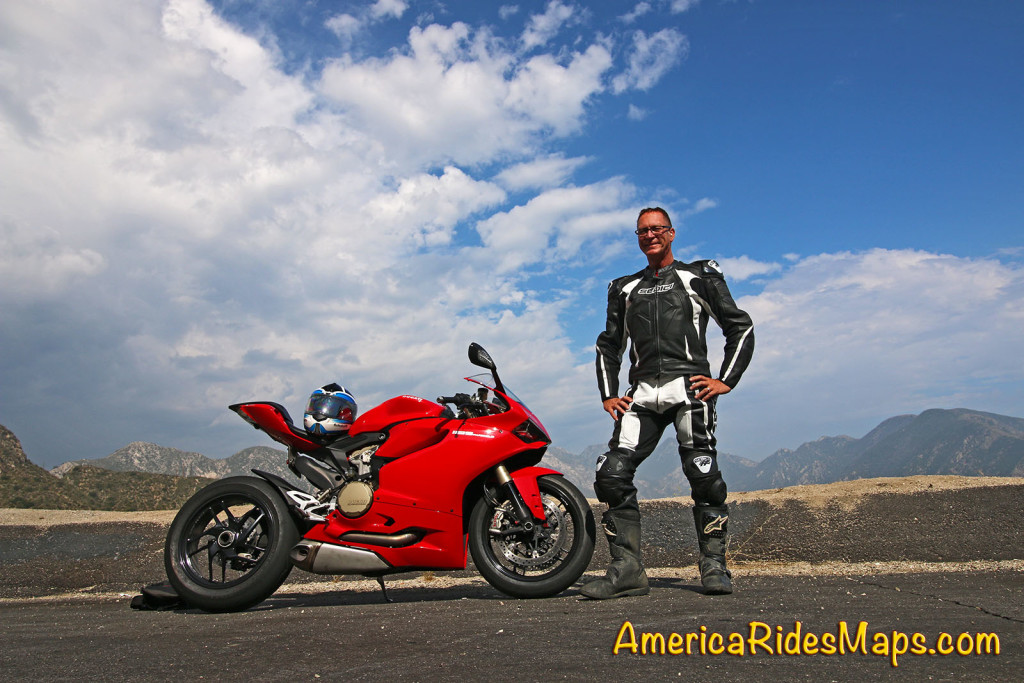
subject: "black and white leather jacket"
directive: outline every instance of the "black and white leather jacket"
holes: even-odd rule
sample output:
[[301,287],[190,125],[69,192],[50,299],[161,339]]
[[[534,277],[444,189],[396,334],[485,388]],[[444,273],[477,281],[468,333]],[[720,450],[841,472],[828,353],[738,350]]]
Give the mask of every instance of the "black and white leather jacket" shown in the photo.
[[707,354],[706,331],[709,317],[721,327],[725,337],[725,356],[718,378],[731,388],[736,386],[752,357],[754,345],[753,324],[749,315],[737,306],[730,293],[720,267],[715,261],[705,260],[689,264],[677,261],[659,271],[648,267],[638,273],[613,280],[609,285],[606,329],[597,338],[597,377],[602,400],[619,396],[618,376],[627,341],[631,340],[629,382],[634,386],[643,381],[661,384],[679,377],[698,374],[711,376]]

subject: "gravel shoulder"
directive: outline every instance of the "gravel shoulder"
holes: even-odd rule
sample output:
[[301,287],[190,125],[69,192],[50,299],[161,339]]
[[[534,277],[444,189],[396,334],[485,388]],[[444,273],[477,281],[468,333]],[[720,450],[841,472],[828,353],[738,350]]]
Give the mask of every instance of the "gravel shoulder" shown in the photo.
[[[1019,511],[1024,509],[1024,478],[917,476],[871,479],[732,494],[730,498],[730,562],[738,579],[747,576],[825,576],[978,571],[1024,571],[1024,532],[1019,524]],[[136,592],[141,586],[163,579],[163,537],[176,511],[132,512],[0,509],[0,602],[48,599],[96,599]],[[688,497],[641,502],[644,519],[643,553],[652,576],[696,580],[696,542]],[[356,577],[322,577],[294,571],[288,581],[291,591],[378,591],[377,583]],[[391,576],[387,584],[415,588],[484,584],[472,567],[462,572],[420,572]],[[610,558],[601,538],[588,572],[599,575]],[[602,506],[591,500],[598,517]]]

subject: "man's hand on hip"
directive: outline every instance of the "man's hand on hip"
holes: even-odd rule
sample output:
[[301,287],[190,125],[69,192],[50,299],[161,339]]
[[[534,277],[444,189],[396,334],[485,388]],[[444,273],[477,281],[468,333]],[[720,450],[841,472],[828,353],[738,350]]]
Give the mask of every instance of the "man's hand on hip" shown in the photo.
[[732,389],[722,381],[704,376],[697,375],[691,377],[691,389],[695,391],[696,396],[699,400],[706,401],[716,396],[729,393]]
[[629,410],[630,404],[633,399],[627,396],[622,397],[614,397],[603,401],[603,407],[605,411],[609,413],[614,420],[618,421],[620,416]]

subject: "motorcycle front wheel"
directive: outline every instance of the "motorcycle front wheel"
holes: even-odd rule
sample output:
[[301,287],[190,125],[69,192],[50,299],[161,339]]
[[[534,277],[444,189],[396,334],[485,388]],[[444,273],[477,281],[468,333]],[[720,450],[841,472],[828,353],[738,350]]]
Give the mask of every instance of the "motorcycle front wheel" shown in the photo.
[[486,497],[479,499],[471,513],[469,532],[469,547],[475,565],[487,581],[498,590],[511,596],[522,598],[538,598],[549,597],[563,591],[577,581],[589,564],[594,550],[595,526],[592,509],[577,488],[560,476],[548,475],[538,479],[542,501],[546,516],[545,525],[538,524],[530,532],[521,529],[510,501],[489,502]]
[[223,479],[203,488],[187,501],[174,518],[167,535],[164,558],[168,579],[188,606],[212,612],[240,611],[253,606],[268,598],[282,584],[292,568],[289,552],[299,539],[298,530],[280,494],[266,480],[243,476]]

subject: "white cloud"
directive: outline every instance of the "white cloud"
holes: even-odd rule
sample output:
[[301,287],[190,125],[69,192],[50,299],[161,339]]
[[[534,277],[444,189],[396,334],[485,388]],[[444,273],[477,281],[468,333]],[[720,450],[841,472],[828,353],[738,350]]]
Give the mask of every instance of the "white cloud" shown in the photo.
[[[297,407],[312,388],[336,378],[356,390],[364,407],[400,392],[434,396],[467,369],[463,349],[470,339],[484,343],[503,366],[504,375],[559,435],[601,442],[609,426],[596,401],[590,358],[578,363],[580,341],[568,338],[567,312],[593,293],[575,279],[634,241],[621,239],[635,221],[637,189],[624,177],[572,182],[587,157],[561,155],[557,143],[585,126],[589,104],[607,88],[613,54],[602,39],[523,54],[484,30],[457,23],[416,27],[403,44],[375,59],[341,55],[316,72],[288,73],[275,47],[246,35],[198,0],[172,0],[161,6],[84,0],[73,3],[2,2],[0,156],[0,383],[19,392],[0,392],[0,417],[25,440],[32,456],[54,465],[67,453],[57,447],[101,449],[81,455],[101,456],[136,438],[222,455],[253,442],[252,432],[223,408],[233,401],[266,397]],[[856,254],[787,255],[784,267],[747,256],[722,256],[729,276],[764,291],[742,299],[757,322],[758,352],[741,389],[722,403],[724,429],[751,435],[722,441],[743,454],[760,455],[757,443],[798,443],[819,434],[780,433],[779,411],[798,412],[817,430],[829,416],[858,415],[867,420],[944,403],[1007,412],[999,402],[1020,393],[1024,279],[1018,265],[919,252],[878,250]],[[649,87],[686,53],[681,34],[636,35],[637,59],[614,80],[617,93]],[[39,428],[39,408],[54,394],[86,397],[65,407],[66,430]],[[563,288],[533,286],[551,272],[568,274]],[[715,207],[711,198],[682,206],[682,217]],[[382,18],[398,16],[405,3],[376,5]],[[334,28],[343,37],[352,20],[335,18]],[[659,62],[656,45],[673,59]]]
[[543,189],[563,185],[579,167],[587,163],[590,159],[586,157],[566,158],[561,155],[552,155],[513,165],[502,170],[495,178],[498,183],[510,190],[517,191],[532,189]]
[[[757,344],[754,361],[733,397],[727,402],[737,434],[731,437],[751,454],[757,439],[794,446],[827,433],[830,426],[860,422],[869,427],[894,414],[913,413],[932,407],[966,407],[1012,413],[1020,403],[1019,385],[1024,379],[1024,366],[1016,360],[1024,343],[1024,268],[992,259],[973,259],[919,251],[874,249],[866,252],[826,254],[803,258],[766,285],[762,293],[738,300],[754,319]],[[800,410],[800,420],[777,420],[773,412]]]
[[[3,385],[24,387],[16,402],[0,397],[7,426],[32,420],[33,408],[56,390],[90,396],[66,412],[76,440],[106,453],[136,438],[217,454],[216,446],[241,437],[248,446],[253,438],[223,408],[228,402],[267,397],[293,405],[330,378],[355,388],[366,406],[396,393],[434,394],[465,371],[464,346],[470,339],[483,342],[502,362],[516,386],[537,387],[536,409],[565,412],[573,354],[559,315],[576,294],[543,293],[525,288],[525,276],[502,265],[505,260],[547,269],[549,262],[601,257],[602,247],[592,255],[580,248],[606,235],[633,189],[618,178],[581,187],[562,187],[586,158],[567,158],[545,151],[551,136],[573,134],[613,61],[604,45],[522,57],[485,32],[460,24],[427,26],[410,31],[407,44],[384,57],[360,61],[348,54],[329,63],[318,80],[312,73],[287,74],[272,42],[265,46],[222,19],[201,0],[170,0],[161,10],[145,5],[114,7],[100,1],[68,4],[9,3],[0,8],[0,21],[13,39],[0,45],[0,72],[7,91],[0,114],[5,183],[0,187],[0,361]],[[48,448],[32,454],[51,463],[60,453],[51,441],[61,435],[22,435],[28,445],[49,439]],[[369,15],[337,16],[327,24],[342,37]],[[509,207],[506,190],[543,192],[531,203]],[[541,244],[521,220],[550,221]],[[478,235],[470,221],[501,208]],[[494,183],[476,178],[473,162],[486,164]],[[397,16],[401,4],[378,5],[381,16]]]
[[638,2],[630,12],[620,17],[620,20],[626,23],[632,23],[642,16],[647,15],[652,9],[650,2]]
[[505,273],[540,262],[552,263],[574,258],[584,240],[612,233],[633,221],[632,209],[623,211],[621,207],[630,201],[635,192],[634,188],[619,178],[581,187],[558,188],[545,191],[528,202],[509,211],[492,215],[478,224],[478,229],[484,244],[497,259],[494,265],[497,272]]
[[671,0],[670,9],[673,13],[684,13],[695,7],[699,4],[700,0]]
[[344,13],[329,18],[325,23],[325,26],[339,37],[346,41],[350,41],[363,26],[363,21],[350,14]]
[[[495,185],[474,180],[457,168],[448,167],[440,177],[425,173],[403,179],[396,190],[379,195],[369,200],[363,208],[366,230],[363,235],[371,245],[387,233],[399,234],[407,239],[411,237],[417,246],[432,247],[449,244],[456,223],[475,212],[502,202],[506,194]],[[417,233],[410,235],[409,226],[417,226]]]
[[636,121],[642,121],[647,117],[648,111],[633,104],[630,104],[628,108],[627,117],[629,120]]
[[408,3],[403,0],[377,0],[370,8],[370,14],[376,18],[383,18],[387,17],[400,18],[404,13],[408,7]]
[[687,57],[689,49],[688,38],[673,28],[666,28],[650,36],[639,30],[633,34],[633,43],[629,53],[627,70],[612,79],[612,89],[616,94],[631,89],[645,91],[651,88],[673,67]]
[[499,9],[499,17],[503,20],[507,20],[519,13],[519,5],[502,5]]
[[103,272],[108,264],[103,255],[90,248],[66,246],[56,231],[49,229],[26,229],[9,225],[0,225],[0,289],[20,292],[23,302],[51,296]]
[[685,219],[686,218],[718,207],[718,201],[711,198],[701,198],[691,206],[685,209],[682,215]]
[[408,3],[403,0],[378,0],[374,4],[360,9],[355,15],[348,13],[341,13],[330,17],[324,22],[324,26],[339,38],[344,49],[349,50],[360,34],[369,26],[380,23],[389,19],[399,19],[408,8]]
[[522,63],[484,31],[473,32],[466,24],[456,23],[449,27],[436,25],[411,29],[408,51],[357,63],[348,57],[332,61],[324,70],[319,88],[353,125],[370,133],[380,146],[386,143],[393,158],[417,165],[442,163],[473,164],[503,153],[531,150],[542,133],[569,134],[579,129],[588,100],[602,89],[601,77],[612,66],[608,50],[598,45],[563,56],[537,55]]
[[743,281],[755,276],[769,274],[777,272],[782,268],[778,263],[762,262],[752,259],[745,255],[738,257],[730,257],[718,259],[727,278],[731,281]]
[[563,24],[567,22],[573,15],[575,10],[572,6],[563,4],[555,0],[549,0],[544,13],[531,16],[530,20],[521,37],[521,41],[525,50],[530,50],[541,46],[552,40]]

